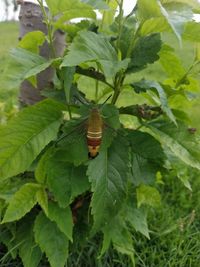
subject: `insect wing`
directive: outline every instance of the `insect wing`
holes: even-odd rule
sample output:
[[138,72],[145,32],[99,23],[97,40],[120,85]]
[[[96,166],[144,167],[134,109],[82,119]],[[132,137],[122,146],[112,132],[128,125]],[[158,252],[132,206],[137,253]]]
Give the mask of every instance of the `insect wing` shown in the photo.
[[88,160],[88,152],[86,138],[87,121],[85,118],[84,120],[78,119],[78,120],[67,122],[63,128],[63,133],[60,138],[60,141],[58,142],[57,151],[57,156],[61,159],[59,160],[70,162],[77,166],[84,162]]
[[108,104],[102,107],[102,115],[104,122],[104,124],[115,130],[119,129],[120,128],[119,113],[118,109],[115,106]]
[[119,116],[118,110],[112,105],[106,104],[108,105],[106,105],[102,107],[102,115],[104,124],[103,131],[102,141],[101,150],[104,149],[105,149],[110,146],[113,140],[117,133],[117,129],[121,128],[120,127]]

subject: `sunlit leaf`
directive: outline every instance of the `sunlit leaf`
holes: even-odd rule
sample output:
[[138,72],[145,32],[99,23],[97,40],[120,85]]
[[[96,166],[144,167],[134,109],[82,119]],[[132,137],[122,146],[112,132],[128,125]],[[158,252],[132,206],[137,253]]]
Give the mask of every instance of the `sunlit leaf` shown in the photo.
[[107,32],[109,32],[109,28],[112,23],[113,23],[116,12],[116,10],[118,6],[118,2],[114,0],[109,0],[111,1],[107,1],[107,3],[109,7],[109,9],[108,10],[104,10],[102,13],[103,17],[102,18],[102,22],[103,22],[100,27],[100,31]]
[[155,207],[159,206],[161,202],[161,198],[159,193],[157,189],[153,187],[145,185],[141,185],[136,189],[137,199],[137,204],[139,208],[142,204],[144,204],[154,207]]
[[191,21],[193,22],[188,22],[185,26],[183,34],[183,38],[186,40],[193,42],[200,42],[200,23],[195,21]]
[[20,41],[18,46],[31,52],[35,53],[39,53],[39,47],[44,43],[45,39],[45,34],[43,32],[39,31],[32,31],[34,32],[29,32],[23,37],[21,41]]
[[166,22],[166,19],[163,17],[154,17],[144,21],[140,30],[140,34],[143,36],[145,36],[152,33],[159,33],[165,31],[170,31],[170,27],[169,26]]
[[55,25],[58,25],[65,22],[75,18],[81,18],[85,17],[87,18],[91,18],[95,19],[96,18],[96,14],[91,6],[78,0],[63,0],[57,1],[51,0],[47,0],[46,2],[49,8],[52,15],[55,16],[59,14],[60,15],[57,19]]

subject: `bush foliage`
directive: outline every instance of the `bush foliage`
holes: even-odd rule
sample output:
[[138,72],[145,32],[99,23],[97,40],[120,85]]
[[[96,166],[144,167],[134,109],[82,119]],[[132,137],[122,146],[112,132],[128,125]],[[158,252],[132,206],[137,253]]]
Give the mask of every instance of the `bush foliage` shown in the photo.
[[[136,5],[129,15],[123,16],[123,1],[85,0],[63,0],[59,1],[47,0],[51,16],[47,16],[42,1],[38,1],[44,13],[44,19],[49,29],[47,37],[40,31],[28,33],[11,53],[12,63],[6,75],[8,87],[16,86],[26,79],[36,87],[36,75],[50,66],[56,70],[52,88],[44,88],[42,93],[48,98],[32,106],[24,108],[0,130],[0,194],[1,230],[0,240],[9,250],[13,258],[20,257],[25,267],[37,267],[44,253],[52,267],[64,267],[70,254],[78,245],[85,247],[89,238],[98,238],[99,257],[103,256],[111,245],[119,252],[129,256],[131,264],[134,265],[134,245],[133,236],[136,231],[150,239],[147,221],[149,207],[158,207],[162,203],[157,184],[162,183],[162,176],[166,177],[172,172],[182,181],[187,188],[191,189],[187,173],[189,168],[200,170],[200,143],[196,129],[191,127],[186,104],[198,93],[199,83],[196,76],[200,58],[199,42],[200,24],[193,20],[193,13],[200,13],[200,6],[197,1],[171,0],[138,0]],[[88,117],[94,108],[98,108],[103,120],[103,134],[99,154],[93,159],[88,158],[88,149],[86,139]],[[194,43],[194,57],[190,66],[184,66],[171,45],[164,43],[163,32],[174,34],[181,47],[182,39]],[[166,73],[166,79],[161,82],[155,79],[149,80],[145,79],[135,80],[136,74],[157,61]],[[54,58],[53,34],[56,29],[61,29],[67,33],[68,46],[63,57]],[[39,47],[47,39],[53,52],[49,61],[38,54]],[[120,98],[124,91],[128,91],[134,99],[127,99],[133,104],[121,105]],[[82,84],[83,76],[85,84],[93,78],[95,85],[84,90]],[[67,24],[66,21],[79,17],[86,18],[80,22]],[[101,10],[102,19],[96,19],[95,9]],[[106,104],[101,104],[111,95]]]

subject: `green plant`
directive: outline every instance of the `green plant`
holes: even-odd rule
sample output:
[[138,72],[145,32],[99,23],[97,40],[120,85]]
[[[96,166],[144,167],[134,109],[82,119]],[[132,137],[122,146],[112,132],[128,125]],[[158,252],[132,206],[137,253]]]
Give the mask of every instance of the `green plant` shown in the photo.
[[[199,63],[199,38],[200,24],[192,20],[194,11],[200,13],[200,6],[195,0],[188,4],[183,0],[175,1],[138,0],[136,8],[127,16],[123,16],[123,1],[83,1],[65,0],[57,1],[47,0],[52,17],[46,16],[42,1],[39,1],[49,31],[47,36],[40,32],[31,32],[24,37],[17,48],[12,51],[13,63],[8,69],[9,85],[20,83],[27,78],[33,85],[37,84],[34,76],[50,66],[56,69],[53,89],[47,87],[42,93],[49,98],[33,106],[22,109],[16,118],[12,119],[0,132],[0,166],[1,188],[0,203],[2,219],[0,241],[7,246],[13,258],[20,256],[25,267],[38,266],[44,252],[51,266],[56,267],[64,266],[70,253],[75,253],[77,247],[85,248],[88,238],[96,238],[99,248],[99,257],[103,257],[111,244],[117,251],[130,257],[130,264],[135,265],[133,234],[137,231],[149,238],[147,222],[148,207],[159,207],[161,197],[158,188],[163,176],[172,172],[190,189],[187,172],[188,168],[200,169],[199,137],[195,129],[188,125],[187,106],[190,99],[198,93],[200,83],[196,79]],[[98,156],[94,159],[88,159],[88,150],[86,140],[87,118],[94,106],[98,108],[104,122],[102,141]],[[181,46],[182,38],[197,43],[191,65],[186,69],[171,46],[164,44],[161,33],[166,32],[174,33]],[[157,61],[162,66],[168,78],[163,81],[141,79],[135,81],[135,74]],[[68,32],[68,43],[71,42],[62,58],[54,58],[53,31],[58,28]],[[47,60],[38,55],[38,48],[47,39],[52,51],[52,58]],[[92,19],[73,24],[65,24],[66,20],[83,17]],[[121,96],[126,93],[132,96],[128,104],[121,105]],[[97,20],[94,9],[100,9],[103,14],[102,20]],[[95,79],[94,88],[85,88],[89,79]],[[100,105],[111,93],[110,104]],[[120,8],[118,16],[114,16],[116,8]],[[58,15],[58,21],[53,19]]]

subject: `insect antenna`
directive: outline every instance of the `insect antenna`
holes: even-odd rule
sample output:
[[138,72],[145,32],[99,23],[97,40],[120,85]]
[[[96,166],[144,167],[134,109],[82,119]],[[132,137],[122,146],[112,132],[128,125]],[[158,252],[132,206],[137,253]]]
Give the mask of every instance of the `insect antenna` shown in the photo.
[[109,95],[105,101],[101,104],[101,107],[103,107],[106,103],[112,96],[112,95],[113,94]]
[[85,101],[87,100],[83,98],[79,96],[79,97],[75,95],[74,94],[74,98],[84,105],[89,105],[88,101]]

